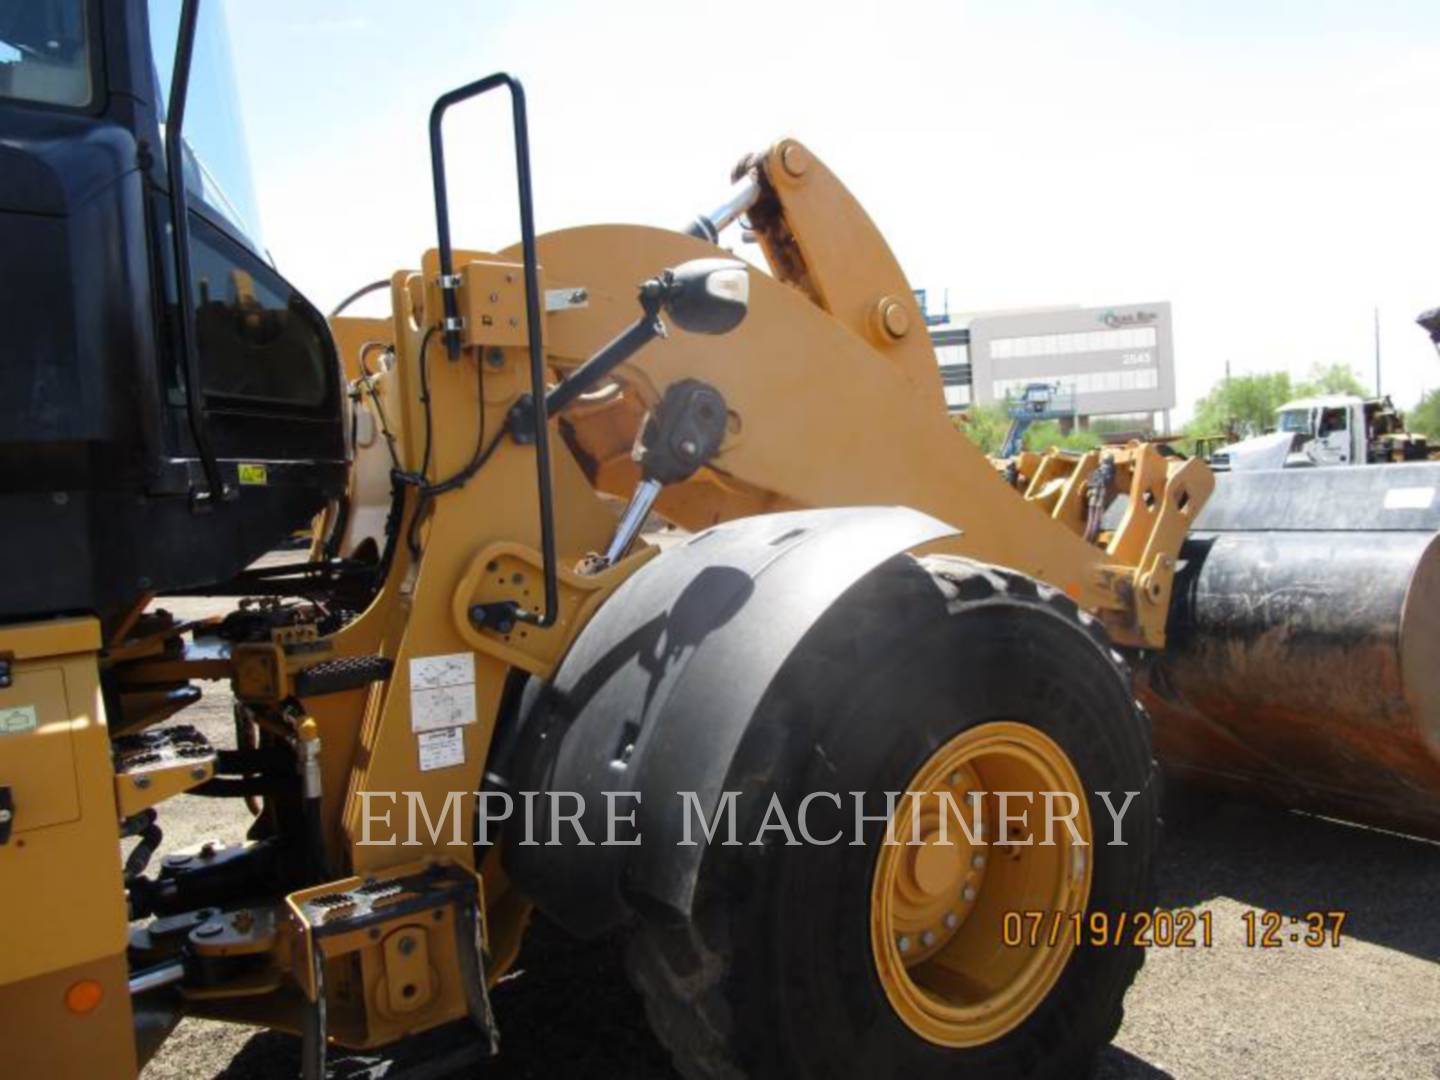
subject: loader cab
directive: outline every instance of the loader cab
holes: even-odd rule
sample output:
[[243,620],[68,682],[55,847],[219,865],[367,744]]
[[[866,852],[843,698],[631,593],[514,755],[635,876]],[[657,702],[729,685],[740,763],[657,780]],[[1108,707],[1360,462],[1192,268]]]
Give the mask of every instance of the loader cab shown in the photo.
[[[343,491],[346,468],[340,367],[324,317],[276,270],[263,247],[229,58],[224,7],[214,0],[199,5],[190,54],[179,53],[182,0],[27,0],[0,4],[0,322],[7,349],[0,371],[0,505],[8,525],[0,535],[0,560],[23,569],[0,586],[0,617],[76,611],[113,611],[145,593],[213,585],[231,578]],[[189,75],[178,161],[185,211],[177,223],[166,125],[178,56]]]

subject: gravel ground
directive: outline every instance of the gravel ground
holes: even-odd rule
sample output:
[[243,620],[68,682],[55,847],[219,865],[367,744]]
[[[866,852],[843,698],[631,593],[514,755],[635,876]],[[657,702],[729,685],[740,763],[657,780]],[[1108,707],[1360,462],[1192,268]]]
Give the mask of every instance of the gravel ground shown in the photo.
[[[1201,820],[1171,834],[1159,866],[1160,906],[1211,911],[1216,939],[1212,949],[1153,949],[1127,1001],[1126,1023],[1100,1062],[1099,1080],[1158,1080],[1162,1078],[1267,1078],[1273,1080],[1375,1077],[1440,1080],[1440,845],[1295,814],[1225,802]],[[502,1031],[502,1056],[483,1070],[492,1077],[674,1077],[664,1053],[645,1030],[640,1003],[625,981],[616,942],[578,943],[539,920],[514,971],[495,992],[495,1003]],[[250,1080],[295,1074],[299,1062],[295,1040],[288,1036],[187,1019],[143,1073],[145,1080],[205,1077]],[[1241,916],[1249,908],[1297,914],[1319,909],[1349,911],[1340,948],[1311,949],[1288,942],[1273,951],[1247,948]],[[238,836],[245,821],[244,809],[226,801],[182,797],[161,809],[168,850],[216,836]],[[214,686],[184,717],[226,744],[230,727],[228,691]],[[347,1075],[378,1078],[388,1067],[369,1058],[346,1066]]]

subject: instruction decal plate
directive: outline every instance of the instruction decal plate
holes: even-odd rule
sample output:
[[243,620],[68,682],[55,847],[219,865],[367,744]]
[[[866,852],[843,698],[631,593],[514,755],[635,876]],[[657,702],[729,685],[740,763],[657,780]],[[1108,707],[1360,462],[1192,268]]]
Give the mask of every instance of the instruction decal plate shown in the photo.
[[411,731],[419,733],[477,723],[474,653],[466,652],[425,657],[415,657],[410,660]]
[[452,727],[423,732],[417,736],[420,771],[425,772],[464,764],[465,756],[463,727]]

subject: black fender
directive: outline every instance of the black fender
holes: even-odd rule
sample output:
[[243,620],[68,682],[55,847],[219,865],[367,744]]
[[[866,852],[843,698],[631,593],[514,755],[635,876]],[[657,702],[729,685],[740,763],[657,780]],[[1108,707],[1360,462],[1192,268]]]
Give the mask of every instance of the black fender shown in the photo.
[[[737,767],[737,754],[761,699],[811,627],[855,584],[893,556],[957,531],[927,514],[894,506],[782,512],[720,524],[661,554],[623,583],[579,635],[551,682],[539,688],[525,708],[505,781],[517,794],[516,817],[523,811],[522,793],[536,792],[531,830],[511,821],[502,839],[504,871],[523,894],[570,933],[587,937],[606,932],[637,914],[663,919],[689,916],[706,848],[702,831],[691,833],[700,843],[684,846],[685,806],[678,792],[692,792],[710,822]],[[585,802],[579,825],[593,846],[584,846],[568,824],[551,833],[550,800],[568,813],[576,803],[561,792],[576,792]],[[636,793],[612,799],[618,840],[639,838],[639,844],[604,845],[612,811],[604,793]],[[634,811],[634,828],[622,820]]]

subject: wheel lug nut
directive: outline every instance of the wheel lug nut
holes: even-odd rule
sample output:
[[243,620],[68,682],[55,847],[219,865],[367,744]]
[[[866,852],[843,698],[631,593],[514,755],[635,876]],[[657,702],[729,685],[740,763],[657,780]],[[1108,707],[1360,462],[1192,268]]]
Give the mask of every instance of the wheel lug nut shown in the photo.
[[933,932],[928,929],[921,934],[921,941],[922,945],[927,947],[933,944],[935,940],[935,936]]
[[986,862],[986,857],[982,854],[975,854],[972,859],[972,867],[976,869],[983,868]]
[[958,787],[961,781],[961,776],[957,771],[950,774],[948,781],[950,787]]
[[954,929],[958,924],[959,920],[957,915],[953,912],[947,912],[944,918],[944,923],[947,928]]
[[975,889],[970,886],[966,886],[961,894],[964,901],[969,902],[973,901],[975,899],[976,893]]
[[897,940],[897,947],[901,953],[905,953],[909,951],[911,946],[911,939],[905,935],[900,935]]

